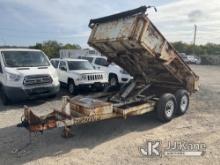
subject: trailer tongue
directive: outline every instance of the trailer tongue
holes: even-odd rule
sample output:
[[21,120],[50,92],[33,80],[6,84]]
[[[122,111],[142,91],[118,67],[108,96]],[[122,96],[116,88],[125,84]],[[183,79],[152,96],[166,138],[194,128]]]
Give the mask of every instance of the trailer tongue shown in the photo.
[[70,134],[69,127],[75,125],[93,122],[106,119],[118,117],[124,117],[143,114],[155,110],[159,119],[164,122],[170,121],[175,114],[182,115],[187,111],[189,103],[189,94],[198,90],[199,84],[199,78],[179,56],[175,50],[153,24],[145,14],[148,7],[143,7],[90,21],[89,26],[92,30],[89,39],[88,44],[107,56],[109,61],[116,63],[135,78],[128,85],[123,85],[119,91],[115,92],[105,92],[91,96],[84,97],[80,96],[71,99],[64,97],[63,105],[60,111],[55,110],[51,113],[45,116],[37,117],[27,106],[25,109],[23,122],[19,125],[25,127],[31,132],[41,131],[57,127],[64,126],[64,131],[66,136]]

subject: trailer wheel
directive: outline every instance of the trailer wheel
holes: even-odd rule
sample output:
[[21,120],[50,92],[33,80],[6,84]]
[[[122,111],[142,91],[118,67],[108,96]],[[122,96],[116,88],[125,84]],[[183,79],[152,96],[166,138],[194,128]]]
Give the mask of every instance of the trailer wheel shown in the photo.
[[189,105],[189,95],[187,91],[183,89],[178,89],[180,90],[177,90],[176,94],[175,94],[177,102],[177,115],[182,115],[186,113],[188,109]]
[[167,122],[171,121],[175,113],[177,106],[176,100],[175,96],[169,93],[165,93],[167,94],[162,95],[159,100],[157,104],[156,110],[158,119],[162,122]]

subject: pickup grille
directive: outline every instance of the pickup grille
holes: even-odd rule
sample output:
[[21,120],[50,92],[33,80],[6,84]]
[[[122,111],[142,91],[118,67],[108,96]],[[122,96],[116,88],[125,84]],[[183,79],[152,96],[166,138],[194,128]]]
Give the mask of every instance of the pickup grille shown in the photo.
[[87,75],[87,77],[88,81],[101,80],[103,79],[103,75],[102,74],[99,74],[95,75]]
[[26,86],[38,85],[45,84],[51,84],[52,82],[52,78],[48,75],[29,75],[31,76],[26,76],[24,79],[23,84]]

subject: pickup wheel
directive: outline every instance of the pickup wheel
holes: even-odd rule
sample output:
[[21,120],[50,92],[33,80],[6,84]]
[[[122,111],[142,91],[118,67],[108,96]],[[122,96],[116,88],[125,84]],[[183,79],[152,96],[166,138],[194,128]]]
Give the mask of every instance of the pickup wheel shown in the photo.
[[75,84],[73,80],[69,80],[68,83],[68,92],[73,95],[76,95],[77,94],[77,90]]
[[174,115],[177,108],[177,106],[176,99],[174,95],[169,93],[165,93],[167,94],[162,95],[159,100],[157,104],[156,109],[158,119],[162,122],[167,122],[171,121]]
[[189,95],[187,91],[183,89],[178,89],[180,90],[177,90],[175,94],[177,102],[177,112],[176,110],[177,115],[182,115],[186,113],[188,109],[189,105]]
[[109,77],[109,85],[112,87],[117,87],[119,85],[117,76],[112,74],[110,74]]

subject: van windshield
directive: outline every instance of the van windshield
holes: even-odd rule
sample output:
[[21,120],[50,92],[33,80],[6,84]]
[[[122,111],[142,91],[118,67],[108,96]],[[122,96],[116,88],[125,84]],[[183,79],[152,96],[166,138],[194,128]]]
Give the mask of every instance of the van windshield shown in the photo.
[[68,61],[68,64],[69,70],[93,70],[93,66],[87,61]]
[[34,67],[45,66],[49,66],[50,64],[48,60],[45,55],[41,52],[29,51],[4,51],[2,52],[4,60],[6,67]]

